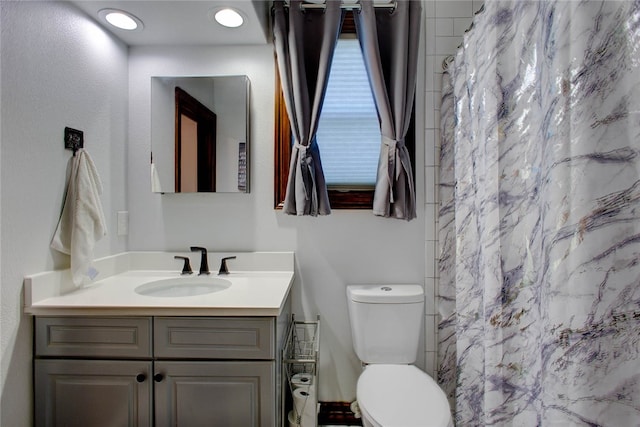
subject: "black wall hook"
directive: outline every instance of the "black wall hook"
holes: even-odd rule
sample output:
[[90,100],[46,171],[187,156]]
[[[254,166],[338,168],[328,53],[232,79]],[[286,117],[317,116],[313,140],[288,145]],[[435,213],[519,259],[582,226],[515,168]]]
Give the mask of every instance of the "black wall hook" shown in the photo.
[[73,150],[74,157],[78,149],[83,148],[84,144],[83,135],[83,131],[78,130],[67,127],[65,127],[65,137],[64,135],[65,148]]

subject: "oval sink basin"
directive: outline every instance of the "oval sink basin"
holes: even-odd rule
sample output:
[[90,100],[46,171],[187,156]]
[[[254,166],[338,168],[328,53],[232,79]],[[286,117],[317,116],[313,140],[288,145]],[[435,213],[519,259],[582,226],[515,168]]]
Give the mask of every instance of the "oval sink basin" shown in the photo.
[[197,276],[199,277],[184,277],[158,280],[146,283],[135,288],[135,292],[141,295],[157,297],[182,297],[203,295],[224,290],[231,286],[231,281],[215,277]]

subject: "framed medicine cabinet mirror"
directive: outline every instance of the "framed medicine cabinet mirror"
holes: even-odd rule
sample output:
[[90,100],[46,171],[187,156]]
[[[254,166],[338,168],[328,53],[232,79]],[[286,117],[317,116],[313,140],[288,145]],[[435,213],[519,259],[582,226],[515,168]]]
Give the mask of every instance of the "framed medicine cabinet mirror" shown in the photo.
[[152,191],[160,193],[214,192],[221,193],[249,193],[249,101],[250,83],[247,76],[181,77],[156,76],[151,78],[151,171]]

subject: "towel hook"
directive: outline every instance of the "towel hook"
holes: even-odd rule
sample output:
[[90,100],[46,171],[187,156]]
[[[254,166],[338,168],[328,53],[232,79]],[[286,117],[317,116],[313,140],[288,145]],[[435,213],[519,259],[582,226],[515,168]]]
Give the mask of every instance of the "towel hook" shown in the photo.
[[73,150],[73,155],[75,155],[78,149],[83,148],[83,131],[78,130],[67,127],[65,127],[65,137],[64,135],[65,148]]

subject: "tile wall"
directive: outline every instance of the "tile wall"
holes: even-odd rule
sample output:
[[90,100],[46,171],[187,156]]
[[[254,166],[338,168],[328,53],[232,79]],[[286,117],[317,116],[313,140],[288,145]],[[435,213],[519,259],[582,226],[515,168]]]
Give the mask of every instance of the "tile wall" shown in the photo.
[[438,289],[438,195],[440,132],[440,96],[442,83],[442,63],[450,55],[454,55],[462,41],[462,35],[471,24],[475,12],[480,9],[484,1],[435,0],[423,2],[425,17],[425,42],[424,46],[426,58],[425,97],[425,213],[425,258],[425,291],[426,295],[425,316],[425,371],[434,377],[437,367],[437,325],[439,320],[436,300]]

